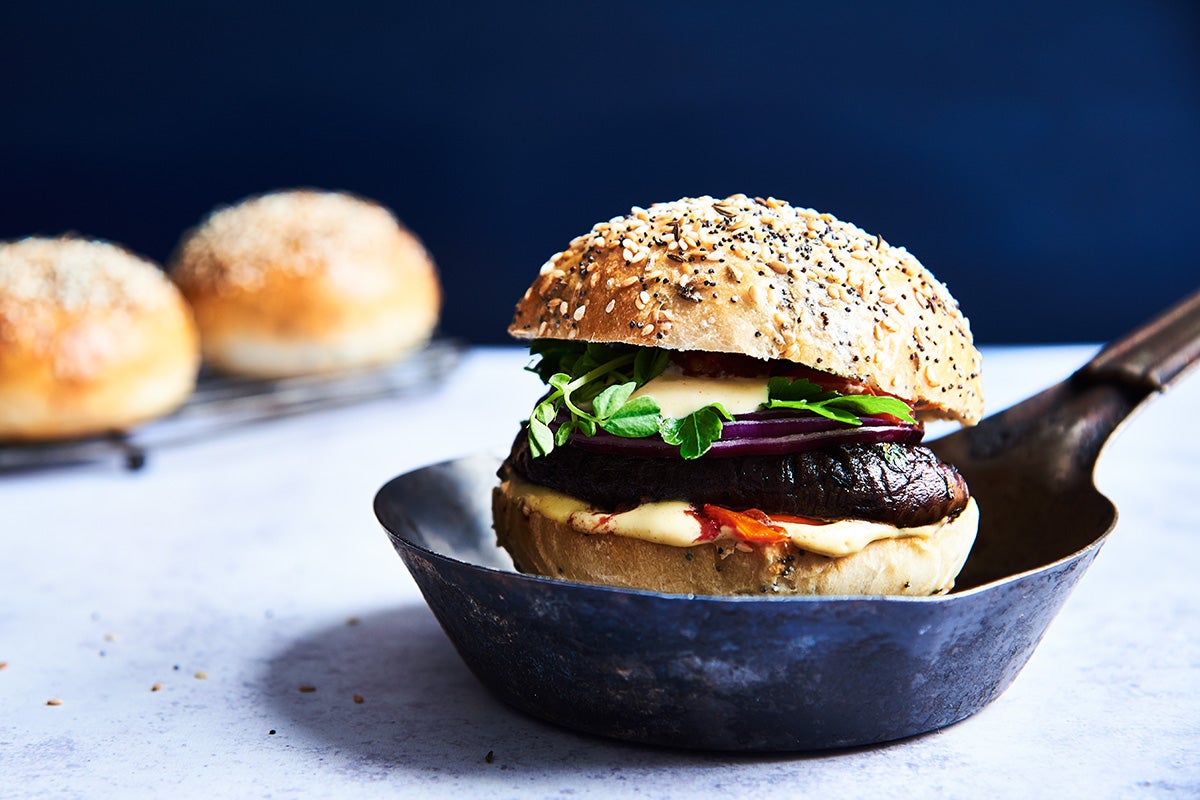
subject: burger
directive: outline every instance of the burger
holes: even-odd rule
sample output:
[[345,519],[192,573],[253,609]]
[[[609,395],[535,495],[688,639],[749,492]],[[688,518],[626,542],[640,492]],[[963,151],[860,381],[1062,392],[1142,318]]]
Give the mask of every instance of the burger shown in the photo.
[[549,259],[517,305],[509,333],[530,341],[530,366],[547,387],[517,435],[492,495],[496,537],[520,571],[574,581],[673,593],[714,594],[930,595],[950,591],[974,541],[979,511],[961,474],[921,444],[925,421],[944,419],[972,425],[981,418],[980,361],[967,320],[945,287],[910,253],[833,216],[771,198],[701,197],[656,204],[598,224]]

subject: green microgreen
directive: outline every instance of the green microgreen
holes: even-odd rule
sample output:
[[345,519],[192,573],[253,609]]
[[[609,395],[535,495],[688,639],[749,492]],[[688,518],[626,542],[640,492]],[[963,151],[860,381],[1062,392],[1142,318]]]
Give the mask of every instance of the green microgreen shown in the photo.
[[680,456],[686,459],[697,459],[709,450],[713,442],[720,438],[723,426],[722,418],[731,422],[734,418],[722,405],[715,403],[704,407],[684,417],[676,419],[665,418],[660,426],[660,432],[663,440],[670,444],[680,446]]
[[859,394],[844,395],[834,391],[829,391],[806,379],[791,379],[784,377],[771,377],[768,382],[768,401],[763,408],[770,409],[786,409],[811,412],[846,424],[858,426],[862,424],[862,416],[886,414],[916,425],[911,407],[903,401],[894,397]]
[[[528,437],[533,457],[541,457],[566,444],[574,432],[591,437],[601,429],[613,435],[629,438],[642,438],[658,435],[668,444],[679,447],[680,456],[686,459],[700,458],[721,436],[724,422],[734,418],[720,403],[713,403],[680,418],[665,417],[658,403],[649,395],[633,396],[635,391],[664,372],[669,362],[669,352],[658,348],[644,348],[621,344],[603,344],[541,339],[533,341],[530,353],[536,358],[527,369],[538,374],[551,389],[534,408],[528,422]],[[862,425],[862,416],[885,414],[916,424],[911,408],[898,398],[869,395],[846,395],[825,389],[808,380],[773,377],[768,380],[768,401],[760,407],[767,409],[786,409],[817,414],[850,425]]]
[[[645,436],[645,417],[653,417],[655,430],[661,415],[656,402],[646,397],[630,399],[630,395],[640,386],[662,373],[668,362],[668,354],[655,348],[640,348],[619,344],[580,343],[554,340],[534,340],[530,353],[538,358],[527,368],[537,374],[552,389],[535,407],[529,421],[529,441],[534,457],[543,456],[565,443],[575,431],[591,436],[600,428],[620,436]],[[566,416],[552,429],[552,424],[561,416]]]

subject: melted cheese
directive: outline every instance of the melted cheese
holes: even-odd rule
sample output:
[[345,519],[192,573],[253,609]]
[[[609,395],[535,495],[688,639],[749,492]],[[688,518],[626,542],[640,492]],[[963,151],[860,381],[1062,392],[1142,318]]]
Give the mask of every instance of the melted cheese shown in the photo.
[[768,399],[767,377],[717,377],[684,375],[677,366],[671,365],[664,372],[635,391],[631,397],[650,396],[656,400],[665,417],[681,418],[713,403],[719,403],[731,414],[743,414],[758,410]]
[[[707,543],[698,540],[702,532],[700,523],[690,512],[693,505],[679,500],[647,503],[625,512],[612,514],[599,511],[577,498],[528,482],[513,479],[508,482],[508,491],[519,500],[526,513],[536,512],[554,521],[566,524],[583,534],[610,534],[630,537],[676,547],[689,547]],[[871,542],[884,539],[914,537],[927,539],[938,533],[948,520],[911,528],[899,528],[881,523],[858,520],[844,520],[821,525],[774,522],[786,531],[793,545],[806,551],[829,556],[844,556],[859,552]],[[958,518],[972,526],[976,524],[978,510],[973,497]],[[719,539],[733,539],[733,535],[723,528]]]

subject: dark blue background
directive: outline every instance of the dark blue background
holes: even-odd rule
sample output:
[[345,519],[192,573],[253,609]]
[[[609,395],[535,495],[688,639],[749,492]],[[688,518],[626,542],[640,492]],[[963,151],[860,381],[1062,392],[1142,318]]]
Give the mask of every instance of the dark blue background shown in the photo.
[[988,3],[752,3],[729,1],[670,4],[316,3],[101,4],[5,3],[0,10],[0,238],[74,231],[118,241],[159,261],[167,257],[181,233],[214,206],[268,189],[304,185],[351,190],[384,202],[422,236],[437,259],[449,291],[442,330],[480,342],[502,342],[512,306],[545,258],[596,222],[637,206],[690,194],[772,195],[834,213],[909,249],[953,288],[983,342],[1106,340],[1200,285],[1200,5],[1190,2]]

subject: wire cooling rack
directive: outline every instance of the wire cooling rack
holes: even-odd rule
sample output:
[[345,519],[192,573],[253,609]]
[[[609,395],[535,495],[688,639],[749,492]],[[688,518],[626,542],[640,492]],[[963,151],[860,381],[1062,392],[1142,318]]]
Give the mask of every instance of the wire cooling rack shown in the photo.
[[44,443],[0,443],[0,473],[42,469],[91,462],[111,462],[139,470],[154,451],[216,436],[242,426],[382,398],[403,396],[419,387],[444,379],[457,364],[465,347],[460,342],[438,339],[388,368],[273,380],[248,380],[204,372],[187,402],[172,415],[129,431],[81,439]]

